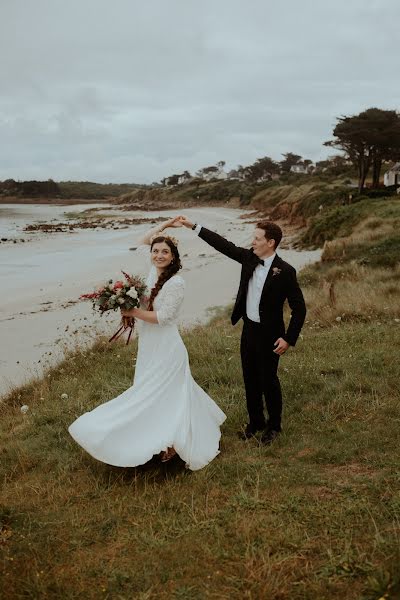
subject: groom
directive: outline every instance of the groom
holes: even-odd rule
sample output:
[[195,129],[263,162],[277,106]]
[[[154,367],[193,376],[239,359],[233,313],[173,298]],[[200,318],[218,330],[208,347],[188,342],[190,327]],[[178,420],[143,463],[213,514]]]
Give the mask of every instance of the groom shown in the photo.
[[[233,326],[242,318],[244,322],[241,340],[241,358],[249,421],[240,434],[241,439],[249,439],[258,431],[262,431],[261,442],[268,445],[275,440],[281,430],[282,398],[280,383],[277,373],[279,357],[296,343],[305,319],[306,309],[303,295],[297,281],[295,269],[276,254],[276,250],[282,238],[282,231],[277,224],[267,221],[262,221],[257,224],[252,241],[252,249],[239,247],[212,231],[190,221],[185,217],[181,217],[182,225],[192,229],[206,242],[220,252],[242,264],[239,288],[231,319]],[[291,309],[291,318],[286,332],[283,317],[283,308],[286,298]],[[263,396],[265,400],[268,416],[267,422],[264,415]]]

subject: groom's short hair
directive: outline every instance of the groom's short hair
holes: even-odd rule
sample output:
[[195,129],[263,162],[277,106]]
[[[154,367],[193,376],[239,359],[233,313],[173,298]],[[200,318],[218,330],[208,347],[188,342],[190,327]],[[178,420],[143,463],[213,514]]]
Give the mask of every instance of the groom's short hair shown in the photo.
[[275,242],[275,249],[279,244],[283,235],[281,228],[275,223],[271,222],[267,220],[265,220],[258,223],[256,227],[264,230],[266,239],[268,240],[273,239]]

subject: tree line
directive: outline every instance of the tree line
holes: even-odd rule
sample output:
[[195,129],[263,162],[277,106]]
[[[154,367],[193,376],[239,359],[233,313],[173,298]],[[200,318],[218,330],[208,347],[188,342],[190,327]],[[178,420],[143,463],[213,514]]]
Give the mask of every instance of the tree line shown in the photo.
[[324,145],[342,150],[358,171],[358,188],[360,193],[364,189],[367,176],[372,168],[372,188],[378,188],[383,161],[398,161],[400,157],[400,114],[394,110],[384,110],[376,108],[370,108],[356,115],[340,117],[333,131],[334,140],[326,141]]
[[[384,110],[376,108],[370,108],[356,115],[339,117],[333,131],[333,139],[325,142],[325,146],[341,150],[343,154],[331,156],[325,160],[317,161],[314,165],[312,161],[292,152],[284,153],[282,161],[276,161],[269,156],[258,158],[253,164],[245,166],[241,165],[231,171],[226,175],[231,179],[238,179],[252,183],[263,182],[294,171],[311,174],[317,174],[322,172],[334,175],[339,175],[350,170],[358,174],[358,190],[362,193],[368,175],[372,170],[372,179],[371,188],[379,187],[382,165],[386,162],[396,161],[400,160],[400,114],[394,110]],[[220,161],[214,165],[205,167],[197,171],[194,178],[188,171],[161,179],[161,185],[174,185],[188,182],[197,177],[203,179],[219,175],[225,165],[225,161]]]
[[16,181],[13,179],[8,179],[4,181],[0,181],[0,196],[11,196],[27,198],[56,198],[71,199],[75,198],[98,199],[104,199],[110,197],[117,197],[123,194],[134,191],[140,187],[145,187],[137,184],[116,184],[110,183],[106,184],[84,181],[66,181],[56,182],[51,179],[44,181],[31,180],[29,181]]

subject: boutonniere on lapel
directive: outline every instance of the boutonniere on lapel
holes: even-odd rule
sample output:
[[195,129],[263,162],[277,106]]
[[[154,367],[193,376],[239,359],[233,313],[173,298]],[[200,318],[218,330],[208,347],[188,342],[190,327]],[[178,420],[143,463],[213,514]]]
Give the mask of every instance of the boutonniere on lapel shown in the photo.
[[277,267],[273,267],[272,270],[272,276],[276,276],[280,274],[281,273],[281,269]]

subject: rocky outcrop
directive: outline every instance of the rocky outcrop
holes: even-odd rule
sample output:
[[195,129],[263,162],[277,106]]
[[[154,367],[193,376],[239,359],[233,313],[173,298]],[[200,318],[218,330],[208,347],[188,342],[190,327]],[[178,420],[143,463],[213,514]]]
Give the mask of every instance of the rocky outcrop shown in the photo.
[[29,225],[24,228],[24,232],[31,232],[58,233],[72,232],[78,229],[111,229],[116,230],[121,229],[125,229],[131,226],[146,223],[154,224],[166,220],[162,217],[159,217],[151,219],[145,218],[105,219],[92,219],[88,221],[80,221],[73,223],[37,223]]

